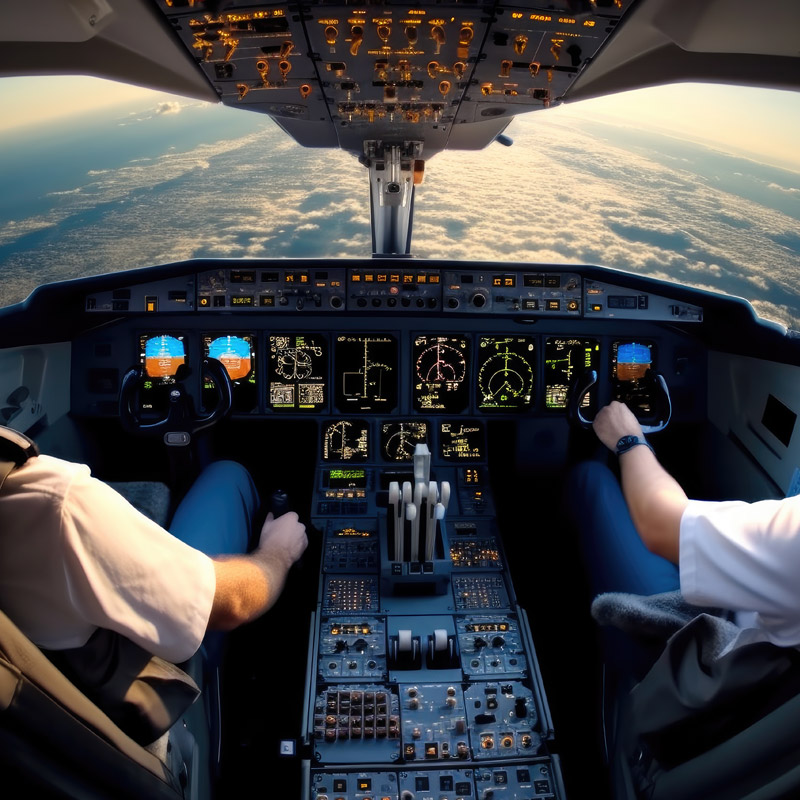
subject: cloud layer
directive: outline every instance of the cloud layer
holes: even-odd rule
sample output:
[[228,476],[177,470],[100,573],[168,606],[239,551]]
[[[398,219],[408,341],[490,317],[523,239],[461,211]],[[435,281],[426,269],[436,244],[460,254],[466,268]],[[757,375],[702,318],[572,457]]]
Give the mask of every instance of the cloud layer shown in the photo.
[[[800,328],[799,268],[800,226],[797,218],[725,189],[725,181],[697,175],[691,164],[597,136],[574,119],[538,117],[515,125],[513,148],[493,146],[476,153],[443,152],[428,163],[425,182],[417,191],[412,252],[420,258],[599,264],[747,297],[762,315]],[[256,119],[253,132],[183,150],[178,145],[153,158],[132,158],[116,167],[89,170],[80,184],[51,195],[48,213],[0,222],[4,283],[0,291],[2,304],[18,301],[42,282],[197,257],[362,257],[370,256],[369,191],[366,170],[351,156],[339,151],[302,149],[263,118]],[[198,110],[164,102],[144,124],[155,125],[166,116],[197,125]],[[768,188],[787,202],[796,202],[797,190],[788,179]]]

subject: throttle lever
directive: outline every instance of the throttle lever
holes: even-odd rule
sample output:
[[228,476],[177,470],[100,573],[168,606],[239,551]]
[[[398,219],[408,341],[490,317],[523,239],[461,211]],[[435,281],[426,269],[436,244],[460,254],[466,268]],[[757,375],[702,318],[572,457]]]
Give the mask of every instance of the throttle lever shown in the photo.
[[592,425],[592,420],[587,420],[583,415],[581,408],[584,399],[592,388],[597,383],[598,377],[597,370],[587,369],[577,376],[570,389],[568,404],[568,415],[570,422],[577,424],[584,428],[589,429]]

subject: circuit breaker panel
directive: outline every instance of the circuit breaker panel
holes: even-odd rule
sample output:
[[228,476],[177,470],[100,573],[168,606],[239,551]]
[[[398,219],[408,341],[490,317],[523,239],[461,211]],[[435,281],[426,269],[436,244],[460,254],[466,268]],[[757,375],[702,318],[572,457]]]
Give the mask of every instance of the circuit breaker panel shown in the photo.
[[517,604],[494,513],[481,446],[468,448],[464,464],[433,463],[426,444],[410,442],[398,467],[324,464],[318,471],[312,522],[323,535],[318,605],[313,615],[303,738],[310,757],[305,764],[303,795],[307,800],[410,800],[426,798],[504,798],[508,800],[565,799],[558,756],[550,751],[554,732],[526,614]]

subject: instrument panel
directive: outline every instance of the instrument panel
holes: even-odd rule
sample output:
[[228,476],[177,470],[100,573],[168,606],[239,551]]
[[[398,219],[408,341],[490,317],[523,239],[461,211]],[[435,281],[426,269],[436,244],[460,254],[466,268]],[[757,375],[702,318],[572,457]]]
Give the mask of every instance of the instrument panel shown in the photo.
[[[169,387],[178,380],[182,370],[205,357],[217,358],[229,373],[234,389],[234,411],[241,413],[340,414],[345,418],[332,422],[323,433],[323,452],[347,460],[357,460],[369,451],[371,432],[367,419],[372,415],[411,414],[412,418],[384,423],[379,432],[381,453],[384,459],[403,461],[417,442],[428,440],[428,424],[412,416],[517,415],[535,411],[565,411],[573,382],[586,370],[599,370],[602,355],[610,359],[610,376],[614,399],[624,399],[644,415],[652,412],[648,374],[656,365],[656,349],[653,341],[614,340],[605,355],[598,338],[495,334],[374,332],[341,334],[288,332],[202,334],[198,353],[192,352],[188,334],[152,330],[138,335],[139,359],[145,370],[145,410],[153,410],[167,403]],[[480,427],[473,426],[458,444],[449,445],[451,452],[479,449]],[[203,382],[203,402],[206,407],[213,402],[213,383],[206,375]],[[596,404],[596,388],[583,398],[582,408],[592,409]],[[264,375],[263,396],[259,403],[259,375]],[[449,427],[447,435],[455,435],[456,427]]]

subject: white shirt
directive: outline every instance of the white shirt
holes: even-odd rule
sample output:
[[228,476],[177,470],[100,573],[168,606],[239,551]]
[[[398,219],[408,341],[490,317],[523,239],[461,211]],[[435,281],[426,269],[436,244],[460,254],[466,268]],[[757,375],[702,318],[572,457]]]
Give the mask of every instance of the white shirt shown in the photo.
[[66,649],[83,645],[98,627],[113,629],[158,656],[177,664],[187,659],[198,649],[206,630],[216,586],[213,562],[208,556],[182,542],[135,509],[122,496],[90,474],[89,467],[41,455],[10,474],[0,494],[0,607],[33,642],[47,649]]
[[680,578],[682,595],[692,604],[719,607],[736,612],[736,623],[747,631],[749,640],[768,640],[780,646],[800,647],[800,495],[782,500],[765,500],[750,504],[739,501],[711,502],[692,500],[683,513],[680,529]]

